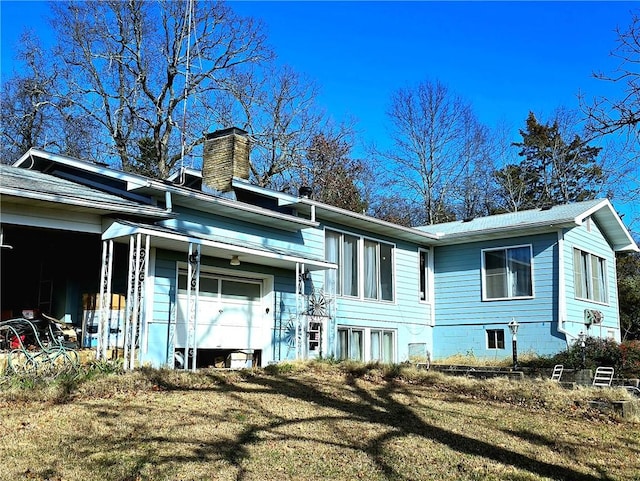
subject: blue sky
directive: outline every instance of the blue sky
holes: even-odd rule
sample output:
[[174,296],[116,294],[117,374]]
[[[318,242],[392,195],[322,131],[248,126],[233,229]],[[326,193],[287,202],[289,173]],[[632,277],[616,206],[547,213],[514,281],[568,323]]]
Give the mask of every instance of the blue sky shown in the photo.
[[[545,120],[558,107],[578,108],[578,91],[588,97],[614,94],[618,87],[591,77],[594,70],[612,72],[618,63],[609,54],[616,44],[615,27],[625,29],[630,23],[630,10],[640,9],[640,2],[310,2],[303,1],[272,2],[235,1],[230,4],[239,14],[263,19],[269,40],[281,61],[315,79],[321,88],[320,102],[337,121],[349,116],[357,119],[362,141],[384,143],[386,111],[393,90],[428,80],[439,80],[472,105],[480,121],[491,127],[504,122],[513,129],[514,140],[519,140],[518,129],[523,127],[530,109]],[[0,68],[3,77],[12,70],[11,55],[18,36],[24,27],[47,33],[46,3],[34,1],[13,2],[2,0],[0,4],[2,53]]]

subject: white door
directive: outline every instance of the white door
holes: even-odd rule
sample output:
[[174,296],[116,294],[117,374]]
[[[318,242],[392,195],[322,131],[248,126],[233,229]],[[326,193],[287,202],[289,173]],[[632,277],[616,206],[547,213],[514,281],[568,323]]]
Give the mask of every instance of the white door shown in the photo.
[[[263,349],[269,342],[269,327],[265,321],[264,312],[262,279],[237,278],[201,272],[199,289],[198,310],[196,328],[196,348],[201,349]],[[178,312],[175,348],[185,348],[188,330],[187,273],[180,270],[178,278]]]

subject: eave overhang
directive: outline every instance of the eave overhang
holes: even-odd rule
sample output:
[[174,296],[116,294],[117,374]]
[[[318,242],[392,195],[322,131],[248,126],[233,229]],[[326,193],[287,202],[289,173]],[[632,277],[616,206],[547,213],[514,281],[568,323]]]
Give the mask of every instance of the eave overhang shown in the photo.
[[[217,195],[202,192],[172,184],[166,181],[155,180],[142,176],[115,170],[104,165],[84,161],[71,157],[59,154],[55,154],[32,148],[12,165],[29,169],[33,168],[45,172],[55,171],[57,163],[80,172],[88,172],[96,176],[110,179],[121,183],[123,189],[139,196],[146,196],[161,203],[166,203],[166,194],[170,195],[172,205],[177,205],[207,213],[211,213],[259,225],[265,225],[282,230],[295,232],[307,228],[318,227],[319,223],[311,220],[277,212]],[[82,181],[77,175],[72,179],[76,182]],[[66,173],[55,173],[61,176],[70,176]],[[95,186],[95,180],[90,183]]]
[[337,269],[337,265],[320,259],[316,259],[287,250],[282,249],[268,248],[262,245],[256,245],[246,242],[236,243],[213,236],[196,235],[192,233],[184,232],[162,226],[143,224],[120,220],[111,224],[102,235],[102,240],[114,240],[122,242],[128,242],[129,237],[136,234],[147,235],[151,237],[151,246],[172,251],[187,252],[188,244],[192,243],[201,246],[201,255],[230,260],[232,256],[237,255],[242,263],[254,264],[286,269],[294,269],[296,264],[303,265],[305,269],[312,271],[317,270]]

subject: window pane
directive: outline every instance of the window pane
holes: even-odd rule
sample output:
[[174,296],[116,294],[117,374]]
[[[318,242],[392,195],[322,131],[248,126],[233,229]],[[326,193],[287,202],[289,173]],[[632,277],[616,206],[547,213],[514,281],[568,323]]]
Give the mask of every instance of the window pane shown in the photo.
[[371,299],[378,299],[378,270],[377,247],[377,243],[365,239],[364,248],[364,297]]
[[260,301],[260,285],[256,283],[249,283],[226,280],[222,280],[222,285],[221,292],[223,298],[232,299],[254,301]]
[[509,264],[509,277],[510,297],[515,297],[532,296],[531,269],[531,252],[529,247],[521,247],[508,250]]
[[391,301],[393,300],[393,276],[392,255],[393,247],[388,244],[380,243],[380,277],[381,299]]
[[[325,260],[329,262],[336,263],[340,267],[340,262],[339,255],[340,251],[339,247],[340,243],[340,235],[337,233],[329,231],[325,231]],[[339,282],[339,273],[332,269],[327,269],[325,272],[325,288],[329,293],[336,292],[336,294],[341,294]]]
[[507,297],[506,277],[506,264],[505,251],[485,251],[485,276],[486,298],[503,298]]
[[394,340],[393,332],[389,331],[385,331],[383,334],[383,362],[388,363],[392,363],[394,360],[394,345],[393,338]]
[[580,264],[582,273],[582,298],[588,299],[590,296],[589,281],[590,283],[589,268],[589,257],[587,253],[581,252]]
[[349,344],[348,340],[349,336],[349,329],[338,329],[337,348],[337,355],[339,359],[349,359]]
[[596,256],[591,255],[591,268],[592,284],[593,294],[592,299],[599,302],[605,302],[604,268],[604,260]]
[[209,277],[204,277],[200,277],[199,291],[199,295],[204,297],[208,297],[217,298],[218,296],[218,279]]
[[353,330],[351,336],[351,359],[359,361],[363,361],[363,331],[357,330]]
[[419,286],[420,300],[424,301],[428,299],[427,284],[427,273],[428,263],[427,252],[421,251],[419,253]]
[[344,261],[342,266],[343,278],[343,295],[354,296],[358,296],[358,238],[351,236],[345,234],[343,246],[344,252]]
[[381,331],[371,331],[371,360],[377,360],[382,361],[382,353],[381,338],[380,340],[381,335]]
[[574,282],[575,296],[578,298],[586,298],[585,283],[585,272],[583,267],[581,251],[574,249]]
[[487,333],[487,343],[488,349],[505,349],[504,338],[504,330],[500,329],[494,330],[495,329],[490,329],[486,331]]

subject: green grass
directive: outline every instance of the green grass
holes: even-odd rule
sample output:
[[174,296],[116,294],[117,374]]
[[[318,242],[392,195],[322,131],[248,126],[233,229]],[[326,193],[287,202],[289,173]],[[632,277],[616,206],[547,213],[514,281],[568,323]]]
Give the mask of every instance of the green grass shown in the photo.
[[629,399],[624,391],[581,389],[569,391],[547,381],[510,382],[502,378],[481,381],[416,370],[410,367],[315,362],[290,364],[259,371],[201,371],[195,374],[164,370],[141,369],[131,373],[102,372],[46,383],[4,382],[0,387],[0,479],[81,480],[359,480],[570,480],[574,481],[617,480],[639,480],[640,424],[588,409],[589,399]]

